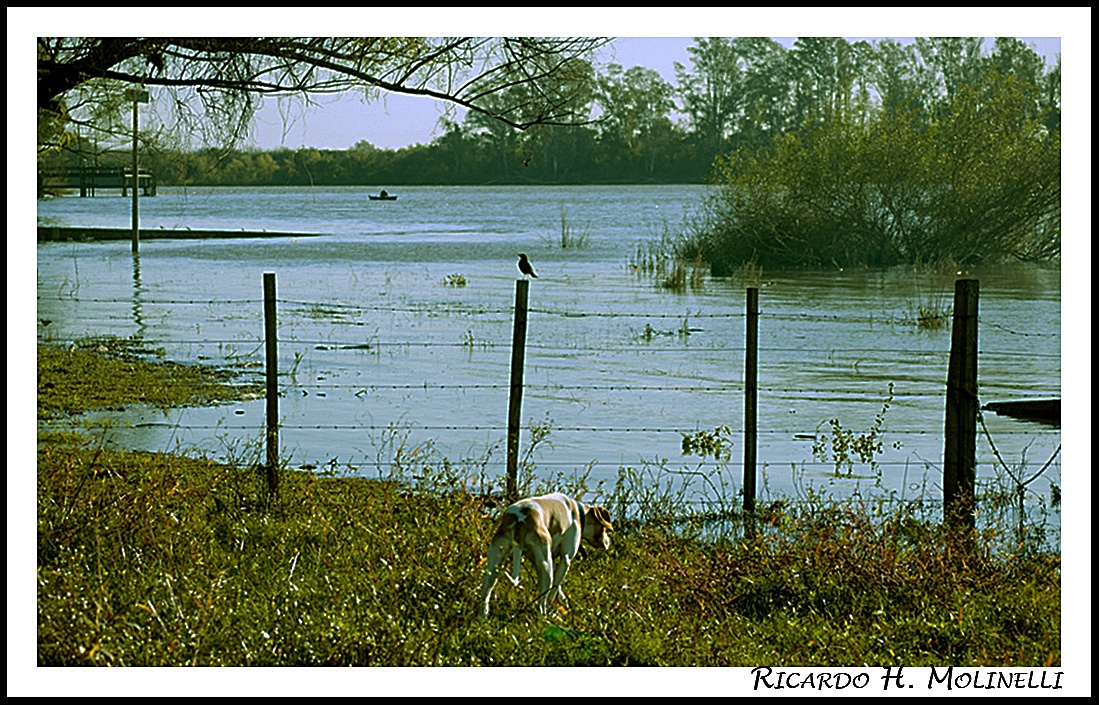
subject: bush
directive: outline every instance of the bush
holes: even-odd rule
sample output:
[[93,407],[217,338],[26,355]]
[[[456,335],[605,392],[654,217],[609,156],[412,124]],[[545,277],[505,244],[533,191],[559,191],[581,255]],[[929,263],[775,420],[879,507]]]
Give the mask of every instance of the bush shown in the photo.
[[820,126],[797,134],[785,134],[769,147],[743,149],[717,161],[712,180],[718,188],[702,203],[679,255],[688,260],[700,255],[709,262],[715,275],[728,276],[744,263],[753,262],[768,268],[879,267],[950,260],[965,266],[1009,260],[1053,260],[1060,255],[1060,131],[1050,132],[1030,108],[1034,99],[1012,77],[999,77],[984,85],[964,87],[939,114],[923,119],[900,110],[875,112],[862,123],[839,114]]

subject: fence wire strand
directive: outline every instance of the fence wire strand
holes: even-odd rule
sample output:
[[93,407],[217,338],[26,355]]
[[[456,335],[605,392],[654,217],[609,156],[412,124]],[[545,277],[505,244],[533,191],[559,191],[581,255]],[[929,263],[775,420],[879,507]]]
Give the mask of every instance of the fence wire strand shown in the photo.
[[[510,339],[461,342],[406,340],[296,338],[290,335],[278,341],[282,346],[309,346],[316,352],[378,352],[383,350],[438,349],[463,349],[473,353],[510,351]],[[639,353],[746,354],[745,346],[695,344],[686,337],[661,345],[626,344],[564,345],[534,341],[525,346],[541,355],[581,353]],[[894,356],[917,357],[945,363],[950,350],[918,350],[894,348],[866,348],[851,350],[817,346],[759,346],[758,353],[792,356],[778,364],[805,363],[812,357],[832,362]],[[573,392],[636,393],[640,392],[743,393],[742,379],[712,384],[523,384],[525,390],[544,393]],[[280,386],[280,394],[326,390],[354,390],[355,394],[389,391],[508,391],[512,386],[504,383],[340,384],[301,384],[296,381]],[[688,310],[683,313],[657,312],[562,310],[531,308],[529,314],[575,319],[686,320],[745,320],[746,312],[708,313]],[[244,354],[225,353],[231,360],[263,355],[263,336],[175,338],[140,337],[118,339],[102,335],[101,340],[152,346],[247,348]],[[311,314],[368,313],[415,314],[435,313],[430,305],[374,305],[277,299],[277,304]],[[567,425],[551,427],[553,432],[629,434],[688,434],[698,432],[700,428],[673,429],[651,426]],[[191,306],[209,308],[249,307],[258,318],[264,299],[140,299],[140,306]],[[763,312],[758,313],[761,319],[832,323],[841,322],[874,324],[873,316],[864,318],[815,313]],[[281,422],[277,428],[290,431],[394,431],[393,424],[305,424]],[[127,315],[85,319],[85,323],[113,324],[129,319],[135,300],[73,296],[58,296],[72,303],[127,306]],[[429,432],[470,432],[507,433],[502,424],[429,424],[413,426],[414,430]],[[980,350],[981,358],[1012,360],[1023,358],[1060,359],[1060,354],[1002,350]],[[448,315],[512,317],[511,307],[470,307],[449,308]],[[38,342],[73,346],[95,344],[98,338],[62,339],[48,335],[50,321],[39,319]],[[222,423],[186,426],[197,431],[263,431],[255,424]],[[805,442],[817,439],[819,431],[760,431],[764,437],[788,437]],[[980,318],[983,324],[1009,335],[1040,338],[1057,337],[1060,333],[1026,333]],[[803,395],[820,392],[763,385],[757,390],[772,395]],[[133,423],[134,428],[179,428],[178,424],[163,422]],[[888,433],[901,436],[939,434],[929,431],[890,429]],[[933,398],[942,393],[900,392],[896,396],[904,398]],[[998,431],[999,435],[1026,435],[1032,431]],[[900,466],[910,461],[884,461],[876,465]],[[831,462],[803,462],[807,466],[831,466]],[[293,373],[280,369],[280,379],[294,378]],[[729,436],[742,437],[744,430],[731,430]],[[541,462],[548,467],[575,465]]]

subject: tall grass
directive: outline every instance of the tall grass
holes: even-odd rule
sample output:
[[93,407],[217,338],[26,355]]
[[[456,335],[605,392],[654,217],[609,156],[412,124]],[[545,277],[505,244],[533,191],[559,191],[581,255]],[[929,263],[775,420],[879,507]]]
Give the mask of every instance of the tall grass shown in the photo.
[[708,266],[697,252],[688,257],[681,249],[682,239],[672,234],[666,221],[658,237],[648,242],[639,242],[628,266],[636,275],[650,280],[661,289],[679,294],[700,290],[704,287]]
[[560,207],[559,230],[556,238],[548,238],[549,244],[558,246],[562,249],[578,249],[586,247],[591,233],[590,224],[579,227],[569,218],[567,207],[562,203]]
[[947,328],[952,314],[953,294],[953,285],[958,276],[962,274],[960,267],[953,259],[948,257],[933,263],[920,263],[913,268],[914,306],[917,328],[925,330],[938,330]]
[[[257,472],[196,458],[78,448],[46,442],[38,458],[38,661],[40,665],[760,665],[854,665],[869,664],[1044,665],[1060,663],[1059,556],[1034,552],[1011,556],[993,550],[994,534],[963,541],[902,506],[883,516],[863,502],[775,503],[760,515],[765,529],[754,538],[705,539],[677,520],[685,511],[670,479],[624,468],[617,485],[599,498],[615,514],[617,531],[611,552],[588,554],[575,563],[567,581],[568,606],[543,619],[535,612],[532,575],[525,573],[520,588],[500,589],[487,621],[475,617],[485,553],[497,509],[461,484],[476,468],[415,466],[422,490],[400,482],[286,472],[275,509],[263,510]],[[558,478],[553,488],[568,490],[569,478]]]
[[[487,620],[476,617],[487,546],[499,508],[495,497],[503,479],[491,475],[491,454],[451,463],[427,445],[412,447],[396,428],[375,445],[387,463],[377,479],[285,470],[277,504],[265,506],[262,478],[245,453],[233,464],[180,455],[114,452],[68,434],[41,434],[37,470],[37,661],[39,665],[202,666],[297,665],[750,666],[927,665],[1042,666],[1060,664],[1060,556],[1034,547],[1022,552],[1001,549],[1013,526],[988,526],[976,534],[954,535],[923,515],[916,503],[879,504],[823,498],[771,502],[752,518],[758,529],[747,538],[735,491],[717,473],[671,471],[664,463],[621,469],[612,487],[590,482],[589,469],[550,476],[538,473],[528,451],[519,476],[522,494],[559,490],[608,507],[617,526],[611,551],[589,553],[575,562],[564,585],[569,603],[546,618],[536,613],[532,574],[525,565],[521,587],[501,586]],[[719,501],[701,513],[689,502],[686,479],[703,483]],[[549,419],[531,432],[544,443],[553,425]]]

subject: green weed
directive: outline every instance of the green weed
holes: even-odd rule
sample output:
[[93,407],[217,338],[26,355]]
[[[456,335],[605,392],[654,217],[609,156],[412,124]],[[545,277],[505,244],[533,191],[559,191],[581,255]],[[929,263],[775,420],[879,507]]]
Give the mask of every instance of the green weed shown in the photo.
[[558,243],[562,249],[577,249],[585,247],[590,236],[590,226],[586,226],[582,228],[577,228],[569,219],[566,206],[563,203],[560,207],[560,223]]
[[881,471],[876,459],[884,450],[884,427],[885,416],[894,398],[893,394],[894,384],[890,382],[885,400],[873,423],[867,431],[856,435],[854,431],[843,426],[839,419],[832,418],[827,422],[830,428],[830,434],[820,433],[820,424],[815,435],[812,451],[815,459],[824,462],[833,461],[835,468],[835,475],[839,475],[842,467],[850,477],[856,460],[869,465],[871,473],[880,479]]

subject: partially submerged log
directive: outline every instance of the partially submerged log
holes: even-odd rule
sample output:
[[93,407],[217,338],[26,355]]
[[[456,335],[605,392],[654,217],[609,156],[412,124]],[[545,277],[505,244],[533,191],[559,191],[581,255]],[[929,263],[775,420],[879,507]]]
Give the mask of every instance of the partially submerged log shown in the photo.
[[1018,401],[990,402],[984,405],[982,409],[1001,415],[1019,419],[1039,422],[1060,427],[1061,411],[1061,399],[1053,399],[1026,400]]

